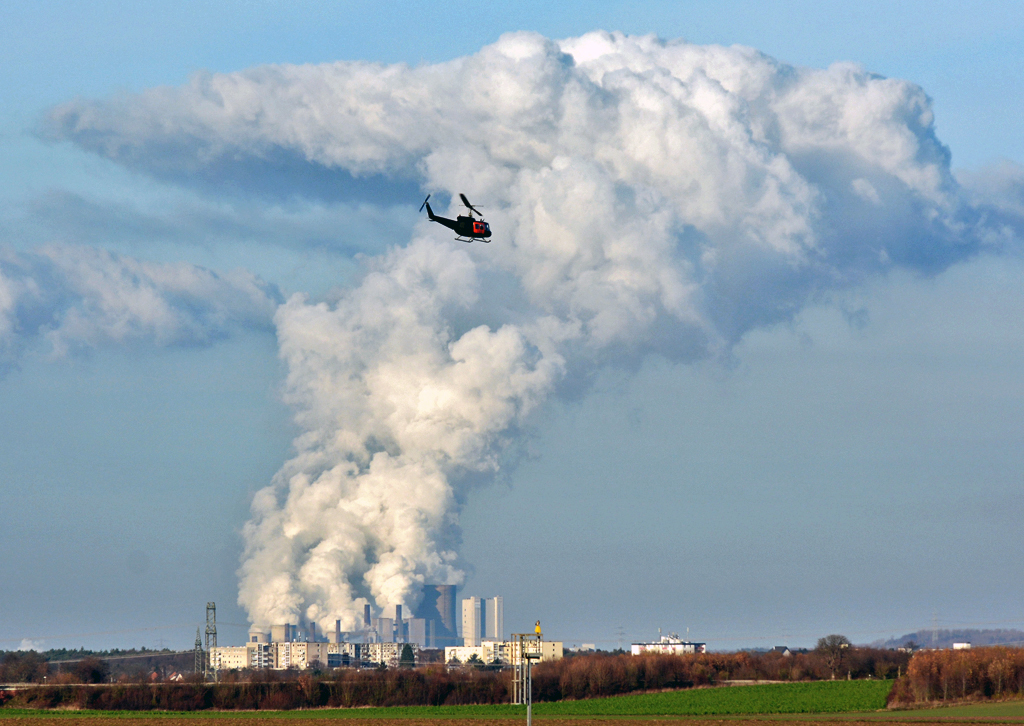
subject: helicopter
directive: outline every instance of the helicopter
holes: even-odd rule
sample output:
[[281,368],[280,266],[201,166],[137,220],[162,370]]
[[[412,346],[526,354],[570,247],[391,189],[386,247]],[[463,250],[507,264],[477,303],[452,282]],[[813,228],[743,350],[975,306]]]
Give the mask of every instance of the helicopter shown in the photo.
[[[489,225],[483,218],[482,213],[471,204],[463,193],[459,194],[463,204],[469,211],[468,216],[459,215],[455,220],[435,215],[428,202],[431,195],[429,193],[418,211],[426,208],[429,219],[453,230],[456,234],[456,240],[469,243],[476,239],[488,243],[491,232]],[[473,216],[474,212],[480,216],[479,220]]]

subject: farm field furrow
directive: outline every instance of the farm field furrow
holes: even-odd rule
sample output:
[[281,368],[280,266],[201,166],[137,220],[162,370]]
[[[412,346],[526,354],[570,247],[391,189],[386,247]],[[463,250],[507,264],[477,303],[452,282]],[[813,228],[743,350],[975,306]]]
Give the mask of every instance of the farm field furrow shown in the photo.
[[[799,714],[777,715],[773,717],[757,716],[724,716],[716,718],[567,718],[545,717],[540,720],[553,726],[726,726],[731,722],[741,721],[746,726],[772,726],[782,721],[797,721],[803,726],[825,726],[831,724],[846,726],[871,726],[880,722],[906,723],[911,722],[918,726],[958,723],[990,724],[1024,723],[1024,714],[1018,713],[1015,717],[969,706],[956,708],[909,712],[886,712],[875,714],[840,714],[811,717]],[[353,718],[347,721],[355,726],[523,726],[525,719],[470,718]],[[125,723],[126,715],[91,714],[86,716],[68,714],[59,716],[45,715],[12,717],[0,717],[0,726],[118,726]],[[205,719],[199,716],[132,714],[126,717],[135,726],[194,726]],[[329,726],[335,719],[305,712],[299,717],[283,717],[279,714],[257,719],[261,726]],[[217,721],[224,726],[245,726],[253,722],[252,715],[218,714]]]

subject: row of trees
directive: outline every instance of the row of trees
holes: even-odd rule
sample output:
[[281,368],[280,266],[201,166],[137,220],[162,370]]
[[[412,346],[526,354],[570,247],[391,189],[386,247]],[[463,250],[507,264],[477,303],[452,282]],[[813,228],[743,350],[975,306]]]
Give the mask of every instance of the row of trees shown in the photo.
[[0,652],[0,683],[39,683],[60,684],[103,683],[111,680],[128,682],[152,679],[153,675],[162,680],[175,673],[189,673],[193,668],[194,658],[192,652],[182,653],[149,650],[93,652],[87,651],[67,651],[63,650],[42,652],[30,651]]
[[641,691],[706,686],[731,680],[799,681],[828,679],[840,674],[845,678],[894,678],[905,669],[910,655],[896,651],[850,647],[846,645],[837,653],[821,648],[805,653],[713,653],[684,656],[651,655],[581,656],[541,664],[534,669],[535,697],[539,700],[581,699]]
[[[373,670],[341,669],[323,674],[266,671],[226,673],[221,683],[143,684],[117,684],[105,687],[56,685],[7,693],[11,705],[36,708],[71,707],[126,710],[273,709],[333,707],[483,704],[509,703],[511,672],[435,665],[426,667]],[[665,655],[582,655],[537,665],[534,669],[534,699],[540,701],[591,698],[632,692],[711,685],[728,680],[810,680],[832,677],[827,653],[740,653],[729,654]],[[895,674],[908,657],[900,652],[849,648],[841,655],[845,675],[859,677]]]
[[508,703],[508,674],[471,670],[450,670],[441,666],[418,669],[356,670],[339,670],[331,677],[306,673],[290,680],[276,680],[273,675],[260,673],[252,680],[215,683],[196,682],[177,684],[120,683],[104,686],[45,686],[15,691],[0,691],[0,706],[43,709],[70,708],[109,710],[158,710],[193,711],[209,709],[230,710],[281,710],[328,707],[485,704]]
[[44,656],[34,651],[4,653],[0,659],[0,683],[99,683],[104,681],[109,671],[107,663],[95,657],[87,657],[67,664],[55,671],[51,670],[51,664]]
[[891,705],[908,705],[920,703],[977,698],[998,698],[1024,695],[1024,650],[1004,647],[985,647],[963,650],[918,651],[911,660],[903,677],[898,680],[889,698]]

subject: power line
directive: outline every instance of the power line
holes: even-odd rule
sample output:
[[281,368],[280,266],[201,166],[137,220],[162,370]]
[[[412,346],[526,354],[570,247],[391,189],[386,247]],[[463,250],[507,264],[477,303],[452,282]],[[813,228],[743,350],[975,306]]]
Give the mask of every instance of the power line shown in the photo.
[[79,633],[48,635],[26,636],[11,638],[0,638],[0,642],[13,642],[45,640],[54,640],[64,638],[93,637],[92,636],[121,634],[159,630],[166,630],[180,628],[191,627],[194,623],[183,624],[156,626],[129,629],[125,629]]
[[46,660],[50,664],[57,664],[76,663],[93,658],[102,661],[145,658],[164,657],[169,657],[193,653],[189,650],[184,651],[154,651],[150,653],[142,654],[115,656],[92,655],[74,659],[60,659]]

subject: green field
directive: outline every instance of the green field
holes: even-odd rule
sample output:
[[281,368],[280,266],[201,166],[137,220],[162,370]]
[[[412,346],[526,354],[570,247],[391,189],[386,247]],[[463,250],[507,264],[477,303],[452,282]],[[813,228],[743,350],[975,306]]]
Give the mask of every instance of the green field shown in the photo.
[[[599,717],[720,716],[754,714],[829,714],[882,709],[893,681],[836,681],[784,684],[771,684],[685,690],[617,696],[607,698],[534,704],[534,714],[539,717]],[[508,705],[484,706],[401,707],[381,708],[321,709],[314,711],[286,711],[246,712],[245,717],[308,718],[314,714],[319,718],[414,718],[418,719],[513,718],[525,716],[525,707]],[[0,717],[33,714],[52,716],[59,714],[80,717],[93,713],[109,717],[115,712],[55,711],[31,711],[0,709]],[[116,712],[118,716],[135,717],[181,716],[186,714],[142,711],[138,712]],[[215,718],[240,714],[231,711],[217,712],[206,711],[187,714],[189,717]]]
[[893,681],[826,681],[820,682],[754,685],[720,688],[693,689],[659,693],[637,694],[599,699],[538,704],[535,708],[537,715],[568,716],[687,716],[749,714],[832,713],[883,709]]

